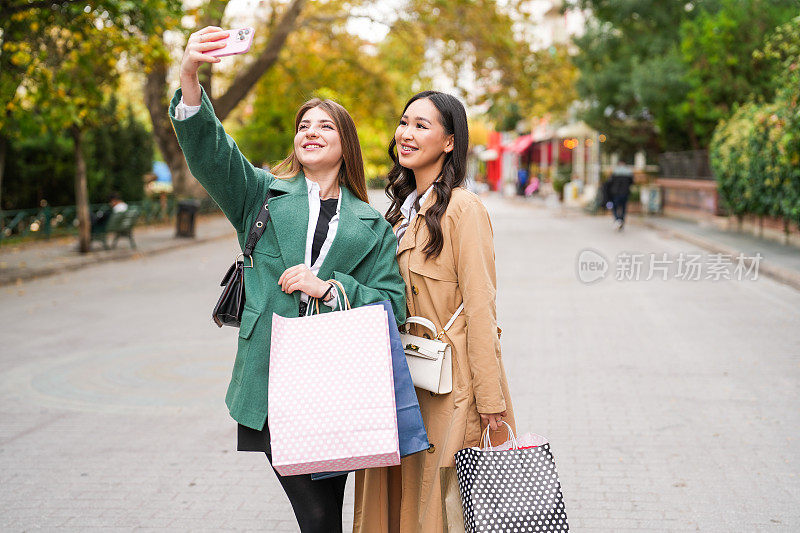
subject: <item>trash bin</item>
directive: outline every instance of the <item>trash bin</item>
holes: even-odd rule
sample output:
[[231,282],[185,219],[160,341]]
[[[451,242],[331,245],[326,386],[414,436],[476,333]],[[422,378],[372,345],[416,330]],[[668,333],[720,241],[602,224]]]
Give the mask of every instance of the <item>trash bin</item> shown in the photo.
[[195,219],[200,206],[200,202],[196,200],[185,200],[178,202],[177,210],[177,222],[176,237],[180,237],[195,238]]
[[656,214],[660,212],[661,208],[661,192],[660,187],[653,185],[642,185],[640,188],[640,200],[644,213],[649,214]]

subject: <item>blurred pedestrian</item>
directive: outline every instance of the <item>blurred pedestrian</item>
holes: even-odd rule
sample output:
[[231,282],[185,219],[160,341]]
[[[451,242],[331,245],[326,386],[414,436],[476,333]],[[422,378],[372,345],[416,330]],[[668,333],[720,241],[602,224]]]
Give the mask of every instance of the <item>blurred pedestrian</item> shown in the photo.
[[[440,467],[454,467],[454,455],[459,449],[478,445],[484,426],[496,431],[502,420],[514,425],[510,395],[500,351],[499,334],[496,319],[496,282],[492,227],[487,211],[477,196],[464,188],[468,142],[468,128],[465,108],[454,96],[434,91],[426,91],[413,96],[405,106],[389,148],[394,164],[388,175],[387,193],[392,201],[385,218],[394,226],[398,239],[398,260],[404,280],[409,314],[429,319],[440,332],[453,316],[452,327],[441,336],[452,348],[453,389],[451,393],[439,395],[416,389],[431,447],[427,451],[403,458],[399,467],[372,469],[356,473],[354,532],[367,533],[398,532],[411,533],[440,533],[444,530]],[[412,333],[422,336],[428,331],[413,325]]]
[[524,196],[526,187],[528,183],[529,177],[529,173],[528,169],[523,167],[518,169],[517,174],[517,195]]
[[530,180],[529,184],[525,188],[524,194],[527,198],[531,196],[539,191],[540,180],[537,176],[533,176]]
[[115,192],[110,195],[109,202],[113,213],[121,213],[127,211],[128,208],[128,204],[122,200],[120,194]]
[[626,211],[626,207],[633,181],[633,170],[627,165],[623,163],[619,163],[613,170],[611,175],[607,183],[607,193],[608,199],[611,203],[612,214],[614,218],[614,223],[619,232],[623,230]]
[[[296,114],[293,151],[270,173],[248,162],[215,115],[209,98],[198,82],[197,71],[202,63],[217,63],[218,59],[204,53],[221,47],[227,33],[216,27],[207,27],[191,35],[185,50],[180,70],[181,88],[175,93],[169,110],[173,125],[191,171],[223,211],[237,231],[240,246],[244,247],[244,240],[269,191],[270,220],[253,253],[253,269],[246,269],[246,301],[238,342],[239,347],[225,401],[232,416],[238,423],[238,450],[264,452],[271,463],[272,459],[267,414],[271,320],[273,312],[286,316],[302,316],[310,298],[318,298],[333,308],[339,295],[328,277],[340,281],[354,307],[389,299],[398,321],[405,318],[404,285],[395,259],[396,239],[389,224],[368,203],[361,150],[353,119],[343,107],[330,100],[313,99],[303,104]],[[341,532],[346,475],[315,481],[309,475],[281,476],[276,473],[303,533]]]
[[107,225],[110,218],[111,214],[126,212],[129,205],[122,200],[120,194],[113,191],[109,197],[108,205],[91,214],[91,228],[92,232],[96,232],[103,231]]

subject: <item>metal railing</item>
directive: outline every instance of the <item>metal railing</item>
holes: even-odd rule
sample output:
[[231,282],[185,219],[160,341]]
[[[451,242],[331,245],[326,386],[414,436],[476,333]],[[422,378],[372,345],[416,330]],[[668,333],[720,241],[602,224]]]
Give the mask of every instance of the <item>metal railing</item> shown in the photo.
[[[45,205],[41,208],[0,211],[0,245],[10,240],[14,241],[31,239],[36,240],[77,233],[78,222],[76,206],[53,206]],[[129,207],[138,207],[140,214],[137,225],[170,221],[175,216],[178,202],[173,198],[169,198],[164,202],[153,200],[146,200],[139,202],[128,202]],[[217,204],[209,198],[203,198],[200,202],[199,213],[207,213],[219,211]],[[95,212],[108,207],[107,204],[90,204],[90,212]]]
[[715,180],[710,165],[709,155],[707,150],[696,150],[692,151],[670,152],[660,154],[659,159],[660,172],[662,177],[667,178],[708,180]]

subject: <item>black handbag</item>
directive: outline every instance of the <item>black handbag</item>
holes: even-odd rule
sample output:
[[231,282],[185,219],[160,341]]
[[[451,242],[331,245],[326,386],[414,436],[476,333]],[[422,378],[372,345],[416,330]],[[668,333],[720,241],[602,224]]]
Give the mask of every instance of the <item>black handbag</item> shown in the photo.
[[[248,234],[243,253],[239,254],[225,275],[221,283],[224,288],[212,312],[212,317],[215,323],[220,327],[224,326],[239,327],[245,302],[244,269],[253,267],[252,252],[265,229],[270,216],[268,205],[271,195],[271,190],[264,201],[260,211]],[[249,258],[250,266],[244,263]]]

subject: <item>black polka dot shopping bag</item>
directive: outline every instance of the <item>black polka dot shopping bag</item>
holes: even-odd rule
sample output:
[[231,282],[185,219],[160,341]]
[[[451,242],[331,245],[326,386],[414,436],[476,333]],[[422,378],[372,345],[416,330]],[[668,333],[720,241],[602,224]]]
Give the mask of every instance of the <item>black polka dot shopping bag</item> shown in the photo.
[[455,454],[456,471],[464,516],[465,529],[467,533],[548,532],[565,532],[569,530],[566,512],[555,462],[547,440],[542,436],[530,433],[516,438],[507,423],[510,440],[502,445],[493,447],[489,439],[488,430],[483,433],[482,446],[462,449]]

